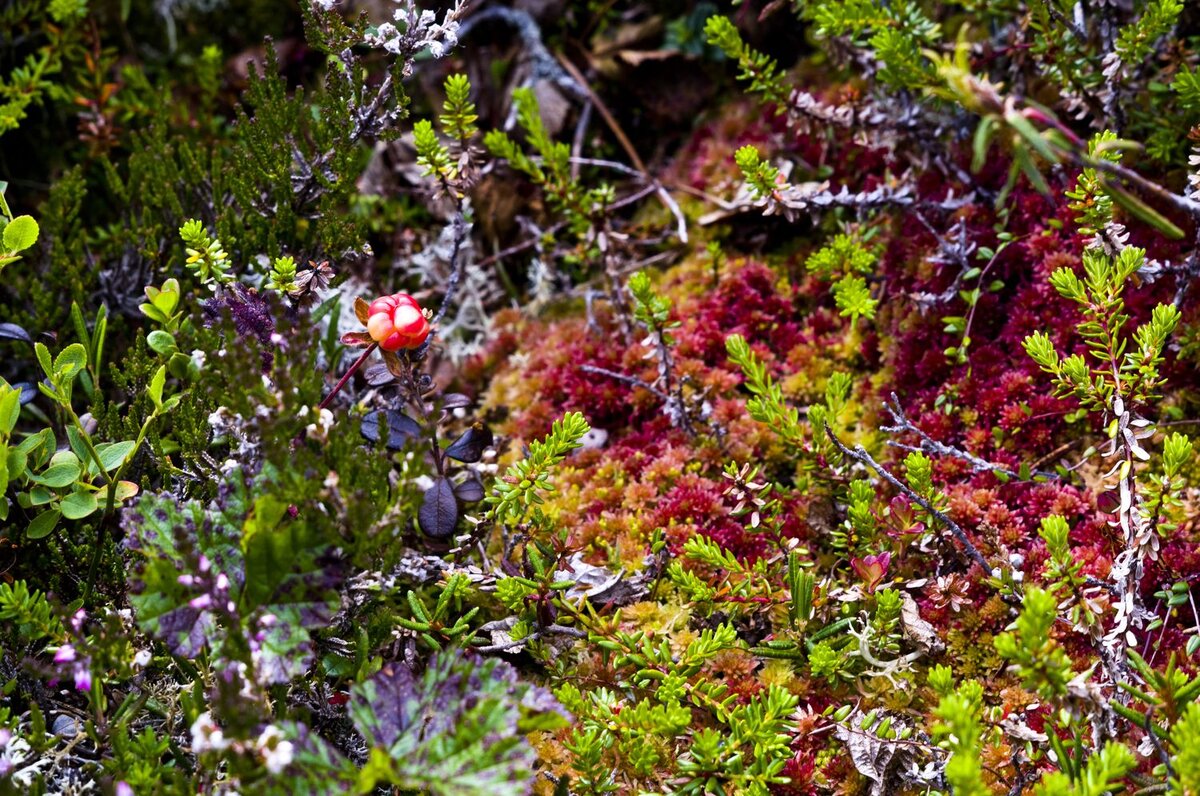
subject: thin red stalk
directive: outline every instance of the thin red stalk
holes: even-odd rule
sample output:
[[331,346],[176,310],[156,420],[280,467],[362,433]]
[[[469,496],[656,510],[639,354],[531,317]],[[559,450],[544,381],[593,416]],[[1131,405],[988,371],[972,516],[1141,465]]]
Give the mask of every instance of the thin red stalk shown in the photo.
[[321,402],[318,407],[318,412],[327,408],[334,398],[342,389],[349,380],[377,347],[378,343],[372,342],[339,380],[330,392]]

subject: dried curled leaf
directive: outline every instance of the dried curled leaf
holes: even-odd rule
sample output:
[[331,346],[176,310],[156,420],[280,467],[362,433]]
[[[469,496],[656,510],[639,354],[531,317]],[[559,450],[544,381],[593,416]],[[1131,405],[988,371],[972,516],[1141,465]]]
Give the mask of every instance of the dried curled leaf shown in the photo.
[[901,592],[901,621],[904,634],[917,648],[926,653],[934,653],[942,651],[944,647],[935,627],[920,616],[918,605],[913,597],[906,592]]
[[355,315],[358,321],[365,326],[369,318],[369,303],[361,297],[356,297],[354,301],[354,309]]
[[342,335],[340,339],[344,345],[354,347],[364,347],[370,345],[375,341],[366,332],[349,332]]

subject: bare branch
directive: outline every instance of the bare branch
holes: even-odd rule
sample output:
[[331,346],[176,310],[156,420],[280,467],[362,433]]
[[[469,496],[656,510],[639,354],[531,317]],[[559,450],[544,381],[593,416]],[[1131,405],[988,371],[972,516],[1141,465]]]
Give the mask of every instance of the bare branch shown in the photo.
[[915,503],[919,505],[949,529],[962,546],[969,557],[983,569],[986,575],[992,576],[995,570],[988,562],[970,540],[963,529],[947,515],[936,508],[881,465],[859,444],[852,449],[846,446],[827,424],[826,431],[829,438],[844,455],[869,467]]
[[[910,421],[904,412],[896,394],[892,392],[886,406],[893,419],[894,425],[881,427],[884,432],[899,434],[908,432],[917,435],[921,441],[917,447],[889,440],[887,445],[907,450],[918,451],[955,458],[970,463],[975,472],[992,471],[1014,479],[1023,479],[1021,474],[1001,465],[985,460],[967,451],[947,445],[934,439]],[[1059,479],[1059,475],[1053,472],[1038,470],[1030,470],[1028,475],[1049,479]]]

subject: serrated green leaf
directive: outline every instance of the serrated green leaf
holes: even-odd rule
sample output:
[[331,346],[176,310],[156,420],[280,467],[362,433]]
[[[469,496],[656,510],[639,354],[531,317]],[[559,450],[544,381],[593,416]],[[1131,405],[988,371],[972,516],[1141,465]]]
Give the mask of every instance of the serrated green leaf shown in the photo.
[[81,343],[75,343],[66,347],[54,360],[53,367],[56,380],[68,383],[80,372],[86,368],[87,362],[87,354],[86,349]]
[[35,354],[44,373],[48,377],[53,377],[54,373],[52,361],[48,348],[42,342],[36,342],[34,346]]

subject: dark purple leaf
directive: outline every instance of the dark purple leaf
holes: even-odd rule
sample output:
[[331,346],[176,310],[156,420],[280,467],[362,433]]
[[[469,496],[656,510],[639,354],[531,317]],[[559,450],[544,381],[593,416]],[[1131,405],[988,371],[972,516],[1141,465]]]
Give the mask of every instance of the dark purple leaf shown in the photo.
[[454,492],[459,501],[466,503],[476,502],[480,500],[484,497],[484,490],[482,484],[473,474],[464,481],[456,486]]
[[366,368],[363,374],[365,380],[369,386],[377,387],[392,383],[397,378],[392,374],[384,363],[376,363]]
[[23,406],[31,402],[38,394],[38,390],[35,384],[31,382],[20,382],[12,385],[16,389],[20,390],[20,394],[19,403]]
[[450,410],[467,407],[471,405],[472,401],[468,396],[458,393],[452,393],[444,396],[442,400],[442,408],[445,410]]
[[0,323],[0,339],[4,339],[15,340],[28,343],[34,342],[28,332],[17,324],[7,323]]
[[355,689],[366,699],[357,701],[351,708],[355,723],[362,734],[371,742],[377,745],[387,747],[411,727],[414,719],[414,699],[417,681],[412,670],[399,662],[384,667],[368,681]]
[[368,415],[362,420],[361,431],[364,437],[373,442],[377,442],[381,435],[380,426],[386,422],[388,431],[386,447],[391,450],[399,450],[405,447],[409,440],[420,435],[422,430],[420,425],[413,419],[405,414],[394,410],[378,410]]
[[216,626],[215,614],[208,610],[197,610],[186,604],[178,608],[164,613],[157,617],[157,624],[150,627],[157,636],[162,639],[173,654],[190,659],[198,655],[209,641]]
[[509,663],[492,659],[478,659],[449,648],[435,654],[419,674],[401,663],[391,664],[352,688],[348,714],[370,748],[383,750],[408,783],[435,796],[518,796],[531,792],[536,754],[524,737],[528,727],[554,730],[566,725],[569,716],[547,690],[523,682]]
[[454,486],[450,479],[443,476],[435,480],[434,484],[425,491],[422,503],[418,513],[418,524],[425,534],[433,538],[448,538],[454,531],[459,519],[459,504],[455,495]]
[[485,450],[493,444],[494,438],[492,431],[486,426],[481,423],[476,423],[470,427],[453,443],[446,449],[445,454],[450,457],[464,463],[474,463],[480,461]]

